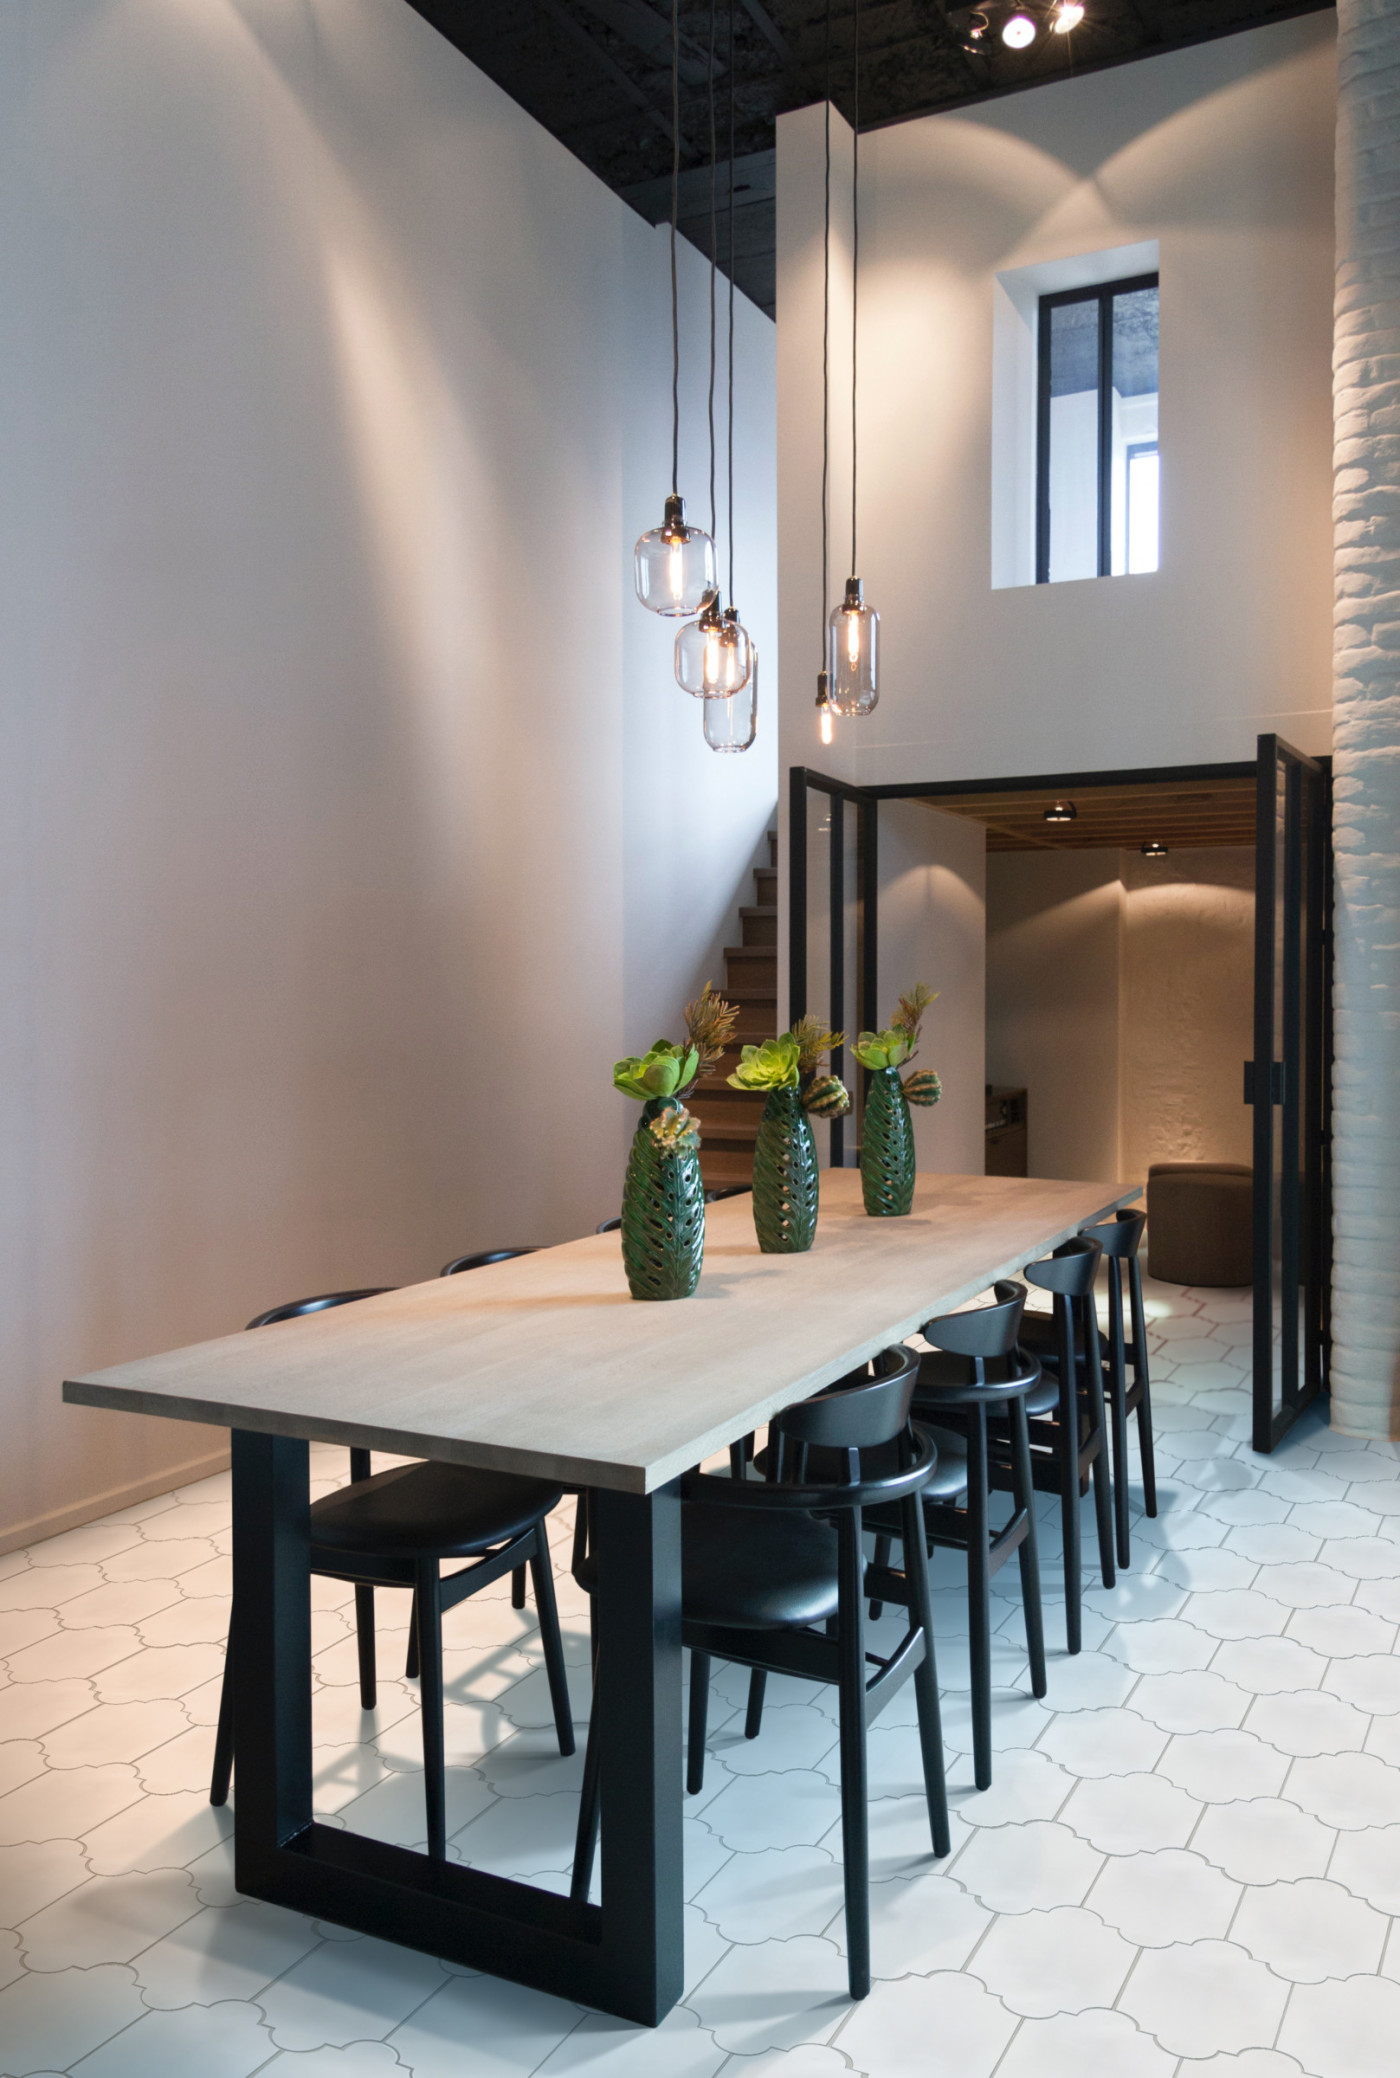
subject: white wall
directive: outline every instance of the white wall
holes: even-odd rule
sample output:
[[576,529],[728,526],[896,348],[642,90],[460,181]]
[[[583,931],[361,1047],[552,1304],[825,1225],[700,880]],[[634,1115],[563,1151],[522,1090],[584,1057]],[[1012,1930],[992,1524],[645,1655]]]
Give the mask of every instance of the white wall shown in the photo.
[[[785,656],[783,757],[876,782],[1146,766],[1252,757],[1257,732],[1275,728],[1304,747],[1326,748],[1330,702],[1330,381],[1333,228],[1334,20],[1321,13],[882,130],[861,139],[861,575],[882,619],[882,686],[873,717],[840,725],[832,752],[821,753],[812,714],[814,634],[820,611],[822,109],[781,117],[778,150],[780,581]],[[1157,574],[998,590],[990,587],[993,334],[997,273],[1155,239],[1161,279],[1162,566]],[[826,596],[837,596],[846,566],[850,138],[833,118],[833,556]]]
[[1251,1116],[1243,1104],[1243,1063],[1252,1054],[1254,859],[1249,847],[1175,849],[1165,862],[1118,850],[991,854],[987,863],[987,1079],[1028,1090],[1030,1174],[1143,1182],[1150,1163],[1161,1160],[1251,1160]]
[[[630,539],[659,513],[669,465],[666,245],[398,0],[12,0],[0,13],[1,670],[0,819],[6,850],[0,930],[0,1417],[0,1545],[158,1488],[218,1447],[216,1434],[58,1406],[61,1376],[235,1328],[265,1305],[319,1288],[422,1278],[458,1249],[578,1234],[614,1206],[631,1115],[610,1089],[611,1060],[654,1037],[713,964],[775,791],[773,718],[748,760],[716,759],[700,745],[700,711],[670,682],[669,634],[630,601]],[[771,663],[776,633],[761,543],[772,527],[772,327],[742,307],[745,610]],[[687,361],[688,412],[699,423],[699,350]],[[700,263],[687,255],[686,298],[694,311]]]

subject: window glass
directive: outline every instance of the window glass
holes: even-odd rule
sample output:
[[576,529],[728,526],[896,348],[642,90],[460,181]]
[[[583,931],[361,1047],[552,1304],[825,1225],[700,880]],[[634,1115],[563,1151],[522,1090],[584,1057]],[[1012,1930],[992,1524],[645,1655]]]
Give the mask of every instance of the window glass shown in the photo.
[[1097,576],[1099,561],[1098,519],[1099,477],[1099,304],[1097,298],[1054,304],[1049,312],[1049,577],[1053,581]]
[[1111,573],[1155,571],[1158,566],[1158,328],[1159,294],[1156,284],[1112,296],[1112,352]]

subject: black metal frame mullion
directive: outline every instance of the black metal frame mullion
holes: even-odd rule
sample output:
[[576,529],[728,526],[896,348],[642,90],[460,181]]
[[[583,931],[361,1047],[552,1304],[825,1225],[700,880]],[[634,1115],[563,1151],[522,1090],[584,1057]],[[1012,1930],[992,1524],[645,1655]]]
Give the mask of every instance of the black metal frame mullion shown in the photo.
[[[829,1023],[838,1030],[845,1024],[846,982],[846,804],[856,808],[856,910],[859,953],[856,994],[857,1024],[862,1028],[874,1026],[878,944],[878,804],[869,791],[810,768],[792,767],[789,773],[789,1020],[794,1022],[808,1010],[808,808],[811,792],[826,793],[832,806],[828,855]],[[829,1120],[830,1163],[833,1167],[845,1166],[845,1119]],[[831,1073],[844,1075],[845,1048],[832,1050]]]
[[1112,460],[1113,334],[1112,315],[1113,293],[1111,289],[1100,294],[1098,316],[1098,474],[1098,576],[1112,575]]
[[1260,737],[1257,775],[1254,988],[1254,1055],[1247,1093],[1253,1106],[1253,1449],[1264,1453],[1272,1449],[1274,1438],[1273,1352],[1274,1305],[1273,1282],[1273,1137],[1275,993],[1274,937],[1276,917],[1276,849],[1278,761],[1275,737]]
[[[832,796],[831,803],[829,866],[829,908],[830,958],[828,1024],[833,1031],[842,1032],[845,1019],[845,802],[840,796]],[[843,1117],[831,1119],[829,1140],[831,1167],[844,1167],[845,1138]],[[833,1047],[830,1058],[830,1074],[843,1078],[845,1069],[845,1047]]]

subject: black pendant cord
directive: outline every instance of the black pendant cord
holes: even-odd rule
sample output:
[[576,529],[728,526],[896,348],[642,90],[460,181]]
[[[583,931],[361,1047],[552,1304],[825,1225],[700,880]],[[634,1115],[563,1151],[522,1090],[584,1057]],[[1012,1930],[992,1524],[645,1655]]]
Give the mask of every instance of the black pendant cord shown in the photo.
[[734,38],[734,0],[728,0],[727,23],[728,107],[728,186],[727,209],[728,313],[727,422],[728,568],[728,594],[731,607],[735,601],[734,572],[734,358],[735,328],[734,277],[734,171],[735,149]]
[[672,495],[678,496],[680,403],[679,374],[679,337],[677,241],[678,194],[680,162],[679,93],[679,53],[678,0],[672,0],[672,40],[671,65],[673,150],[671,191],[670,240],[671,308],[673,337],[673,394]]
[[832,0],[827,0],[825,22],[824,142],[825,146],[823,276],[822,391],[822,424],[820,636],[819,671],[824,674],[827,668],[827,596],[829,576],[829,414],[830,278],[831,213],[831,44]]
[[858,455],[857,422],[857,338],[859,247],[859,132],[860,110],[860,0],[853,0],[854,92],[852,205],[852,349],[851,449],[852,455],[851,504],[851,529],[852,533],[851,574],[858,575],[857,542],[857,477]]
[[708,396],[710,525],[711,539],[717,538],[715,403],[717,353],[716,314],[717,200],[717,145],[714,70],[716,47],[716,0],[710,0],[707,84],[710,157],[710,347]]

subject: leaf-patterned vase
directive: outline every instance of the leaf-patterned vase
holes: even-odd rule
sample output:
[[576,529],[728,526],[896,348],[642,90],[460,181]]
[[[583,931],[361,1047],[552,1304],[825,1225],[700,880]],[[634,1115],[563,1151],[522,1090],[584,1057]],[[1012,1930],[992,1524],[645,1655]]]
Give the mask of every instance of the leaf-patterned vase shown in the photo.
[[801,1253],[811,1248],[817,1226],[819,1179],[816,1146],[799,1091],[784,1087],[770,1092],[765,1104],[756,1141],[753,1178],[753,1214],[760,1250],[766,1253]]
[[911,1113],[898,1068],[884,1068],[872,1072],[865,1105],[860,1156],[864,1207],[869,1216],[906,1216],[912,1211],[915,1179],[915,1150]]
[[704,1237],[704,1194],[698,1154],[663,1150],[650,1130],[650,1121],[675,1104],[673,1099],[656,1099],[646,1104],[632,1143],[623,1190],[621,1240],[624,1265],[634,1300],[671,1300],[692,1296],[697,1286],[702,1266]]

